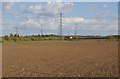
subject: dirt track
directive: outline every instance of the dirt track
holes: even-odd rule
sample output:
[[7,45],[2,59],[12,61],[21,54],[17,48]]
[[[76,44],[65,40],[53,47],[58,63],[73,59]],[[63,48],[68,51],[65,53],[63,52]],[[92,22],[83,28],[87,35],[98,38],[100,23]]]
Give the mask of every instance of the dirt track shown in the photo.
[[118,45],[117,41],[96,41],[92,40],[92,41],[51,41],[38,42],[14,43],[7,43],[3,44],[3,77],[27,77],[38,77],[36,76],[43,77],[54,77],[58,76],[67,77],[71,77],[69,76],[75,77],[79,76],[80,77],[114,77],[118,76]]

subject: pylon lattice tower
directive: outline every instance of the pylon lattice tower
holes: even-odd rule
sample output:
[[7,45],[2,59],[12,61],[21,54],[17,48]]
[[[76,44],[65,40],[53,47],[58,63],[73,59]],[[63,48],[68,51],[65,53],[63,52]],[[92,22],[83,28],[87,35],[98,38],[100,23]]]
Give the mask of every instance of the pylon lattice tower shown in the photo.
[[62,16],[63,16],[61,12],[60,15],[60,29],[59,33],[60,31],[59,35],[61,38],[62,40],[62,34],[63,36],[62,31],[63,31],[62,28]]

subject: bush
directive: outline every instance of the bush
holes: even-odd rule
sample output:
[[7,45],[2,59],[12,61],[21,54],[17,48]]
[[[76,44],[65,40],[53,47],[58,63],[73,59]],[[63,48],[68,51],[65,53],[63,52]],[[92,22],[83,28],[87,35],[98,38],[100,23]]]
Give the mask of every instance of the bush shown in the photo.
[[106,36],[106,40],[116,40],[118,39],[113,36]]
[[47,41],[58,40],[63,40],[58,37],[14,37],[11,33],[10,37],[6,36],[7,37],[3,37],[3,41],[6,42],[15,42],[28,41],[42,41],[49,40]]

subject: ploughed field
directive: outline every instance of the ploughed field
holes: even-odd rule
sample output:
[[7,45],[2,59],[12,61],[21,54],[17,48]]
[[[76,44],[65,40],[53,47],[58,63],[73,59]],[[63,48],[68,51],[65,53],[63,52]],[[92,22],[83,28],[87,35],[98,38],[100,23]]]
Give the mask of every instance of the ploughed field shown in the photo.
[[0,79],[2,76],[2,44],[0,44]]
[[5,77],[114,77],[118,76],[118,45],[117,41],[106,41],[102,40],[98,41],[94,40],[87,40],[85,41],[48,41],[34,42],[8,43],[3,43],[2,48],[2,72],[2,76]]

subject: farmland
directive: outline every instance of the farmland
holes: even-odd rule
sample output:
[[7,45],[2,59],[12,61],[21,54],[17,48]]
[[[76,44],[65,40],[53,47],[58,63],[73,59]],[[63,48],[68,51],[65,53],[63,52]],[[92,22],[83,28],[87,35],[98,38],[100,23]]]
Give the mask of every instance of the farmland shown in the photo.
[[2,76],[2,44],[0,44],[0,79]]
[[24,42],[15,42],[11,43],[11,42],[2,44],[2,50],[3,50],[2,54],[3,61],[2,65],[3,70],[2,73],[3,77],[114,77],[118,76],[118,42],[116,41],[111,41],[99,40],[101,41],[93,40],[82,40],[80,41],[44,41]]

